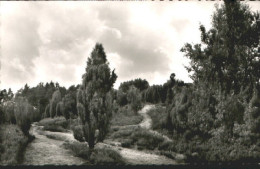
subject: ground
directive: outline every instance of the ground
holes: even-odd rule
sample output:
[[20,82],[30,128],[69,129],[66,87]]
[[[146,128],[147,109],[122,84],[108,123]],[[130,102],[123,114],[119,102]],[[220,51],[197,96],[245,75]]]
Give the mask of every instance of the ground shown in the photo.
[[[25,155],[25,159],[24,164],[31,165],[43,165],[47,164],[60,165],[77,165],[86,164],[87,161],[79,157],[75,157],[72,152],[65,148],[63,145],[66,142],[78,142],[75,140],[71,131],[65,132],[57,132],[45,131],[42,126],[34,124],[31,128],[31,132],[36,138],[27,148]],[[176,161],[159,154],[152,151],[148,151],[122,147],[122,143],[112,139],[107,139],[102,143],[98,143],[95,148],[109,148],[119,153],[128,164],[145,164],[149,165],[156,164],[154,165],[171,164],[176,164]],[[155,107],[152,105],[145,105],[143,109],[138,112],[143,116],[143,120],[139,124],[135,125],[115,126],[119,130],[125,128],[141,128],[147,130],[155,135],[158,135],[162,137],[167,141],[171,140],[167,137],[155,131],[151,130],[151,125],[152,121],[150,117],[147,113],[148,110]]]

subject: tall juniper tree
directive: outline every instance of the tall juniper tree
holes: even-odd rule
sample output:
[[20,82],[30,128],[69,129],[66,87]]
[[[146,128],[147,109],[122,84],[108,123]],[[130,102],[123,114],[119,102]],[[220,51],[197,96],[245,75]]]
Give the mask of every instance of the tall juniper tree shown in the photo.
[[83,78],[81,86],[77,94],[77,107],[78,113],[83,125],[83,132],[85,139],[88,143],[90,149],[93,149],[96,142],[103,141],[106,134],[109,123],[109,119],[111,115],[110,109],[108,109],[108,102],[107,100],[109,92],[112,88],[117,78],[117,76],[114,71],[111,72],[102,44],[97,43],[94,48],[87,62],[86,73],[81,77]]

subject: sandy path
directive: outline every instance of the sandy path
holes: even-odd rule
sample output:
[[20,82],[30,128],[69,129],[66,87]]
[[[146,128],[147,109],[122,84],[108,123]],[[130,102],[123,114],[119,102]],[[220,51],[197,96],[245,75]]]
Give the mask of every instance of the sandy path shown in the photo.
[[[167,165],[172,164],[176,164],[176,161],[161,155],[153,154],[146,152],[133,149],[126,148],[120,147],[122,143],[109,140],[105,140],[104,143],[98,143],[98,145],[96,146],[103,147],[109,147],[119,152],[123,158],[127,160],[130,164],[138,164],[157,165],[163,165],[163,164]],[[143,116],[143,120],[140,124],[136,125],[134,125],[122,126],[121,128],[133,127],[137,127],[139,126],[146,129],[155,134],[157,134],[164,137],[165,139],[170,141],[171,139],[155,131],[151,130],[152,120],[150,116],[146,113],[151,109],[154,108],[154,105],[145,105],[142,110],[141,110],[137,113],[139,113]]]
[[[55,165],[83,165],[86,161],[81,158],[73,156],[69,150],[63,148],[62,144],[66,141],[76,141],[73,136],[72,132],[65,133],[57,132],[43,131],[42,126],[38,126],[34,124],[32,125],[30,133],[36,137],[34,141],[28,145],[25,153],[24,162],[25,165],[46,165],[50,164]],[[103,147],[108,147],[119,152],[123,158],[131,164],[163,165],[164,164],[175,164],[177,163],[173,160],[164,156],[150,153],[133,149],[125,148],[121,147],[121,143],[111,140],[105,140],[104,143],[99,143],[95,146],[102,148]],[[143,109],[138,112],[143,116],[143,121],[138,125],[121,126],[122,128],[127,127],[139,127],[145,128],[154,133],[161,135],[160,133],[151,130],[151,125],[152,121],[150,117],[146,112],[155,106],[152,105],[145,105]],[[59,140],[57,140],[46,137],[46,135],[54,135],[59,138],[62,138]],[[165,139],[170,139],[165,136],[164,135]]]
[[146,129],[153,133],[153,134],[161,136],[166,140],[169,141],[173,141],[170,138],[158,132],[151,129],[152,125],[152,120],[151,118],[147,113],[149,110],[155,108],[155,105],[145,105],[143,109],[138,112],[143,116],[143,121],[139,124],[140,126],[141,127]]
[[120,154],[129,164],[134,165],[165,165],[176,164],[176,162],[175,161],[164,156],[148,153],[146,152],[133,149],[125,148],[117,146],[113,146],[109,144],[105,143],[98,143],[96,146],[100,148],[104,148],[105,147],[110,148],[119,152]]
[[30,132],[36,137],[33,141],[33,142],[29,144],[26,150],[24,160],[24,165],[80,165],[86,163],[84,162],[86,161],[81,158],[76,157],[72,155],[70,151],[65,149],[62,145],[65,141],[56,140],[48,138],[44,135],[51,133],[59,136],[60,137],[66,138],[66,140],[71,141],[75,140],[74,139],[72,133],[68,133],[50,132],[41,130],[42,127],[40,126],[33,125]]

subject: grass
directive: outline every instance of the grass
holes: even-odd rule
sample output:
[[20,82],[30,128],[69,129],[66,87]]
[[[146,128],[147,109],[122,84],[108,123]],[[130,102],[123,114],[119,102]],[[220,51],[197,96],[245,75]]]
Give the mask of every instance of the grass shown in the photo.
[[143,117],[139,114],[135,113],[131,110],[130,106],[123,106],[125,107],[120,107],[117,113],[112,116],[111,123],[112,126],[116,126],[131,125],[139,124],[143,119]]
[[27,144],[28,144],[29,139],[23,134],[20,128],[16,125],[1,125],[0,128],[0,135],[1,141],[0,139],[1,144],[0,153],[1,158],[0,163],[2,165],[14,165],[18,164],[22,161],[23,157],[22,156]]

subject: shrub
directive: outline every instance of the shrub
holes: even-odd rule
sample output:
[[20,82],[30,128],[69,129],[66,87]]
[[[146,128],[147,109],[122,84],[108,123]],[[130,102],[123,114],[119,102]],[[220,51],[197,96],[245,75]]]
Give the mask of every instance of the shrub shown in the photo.
[[142,100],[141,95],[139,89],[138,89],[133,86],[132,85],[127,94],[127,100],[131,107],[134,112],[137,113],[137,111],[141,109],[142,107],[141,98]]
[[22,152],[28,141],[28,138],[24,136],[23,132],[15,125],[1,125],[0,128],[0,138],[1,136],[0,145],[0,157],[1,155],[0,165],[8,165],[12,164],[13,165],[18,164],[21,160],[22,156]]
[[6,101],[5,103],[4,101],[3,110],[5,115],[6,121],[7,122],[11,123],[12,124],[16,124],[16,119],[14,113],[14,109],[15,103],[12,101]]
[[56,118],[51,119],[53,118],[47,118],[40,121],[39,122],[38,124],[42,126],[44,126],[44,128],[42,129],[56,132],[64,132],[68,131],[65,129],[68,127],[68,123],[64,117],[54,117]]
[[88,160],[90,159],[90,154],[89,149],[87,143],[76,142],[76,141],[74,142],[64,142],[63,145],[66,149],[70,149],[73,153],[74,155],[85,159]]
[[124,139],[121,144],[122,147],[126,147],[127,148],[131,147],[132,143],[133,144],[131,139]]
[[133,132],[133,129],[131,128],[126,128],[124,129],[120,129],[112,133],[109,137],[109,138],[116,139],[125,138],[130,137]]
[[73,135],[75,139],[81,142],[84,142],[85,141],[83,132],[82,127],[82,125],[77,125],[79,126],[75,126],[71,129],[73,130]]
[[127,103],[127,96],[122,90],[118,90],[117,93],[117,103],[121,106],[125,106]]
[[16,97],[15,103],[14,112],[17,125],[18,125],[26,136],[30,135],[29,134],[29,130],[31,125],[31,121],[34,111],[33,106],[31,106],[25,98],[19,97],[17,99]]
[[[2,105],[0,105],[0,124],[4,123],[5,121],[5,117]],[[0,151],[1,151],[1,150],[0,149]]]
[[105,165],[114,165],[123,164],[127,163],[125,161],[119,153],[114,150],[113,150],[106,148],[96,148],[98,149],[94,149],[94,151],[91,155],[90,158],[90,162],[94,164]]
[[44,118],[46,118],[50,117],[50,104],[49,104],[45,107]]
[[117,113],[113,115],[111,121],[111,125],[121,126],[126,125],[132,125],[139,124],[143,119],[143,117],[139,114],[134,113],[128,106],[123,106],[125,107],[120,107]]
[[152,109],[148,111],[148,115],[151,117],[152,121],[152,129],[157,130],[163,129],[166,128],[166,123],[167,113],[165,109],[166,108],[164,108],[160,106],[156,106],[156,108],[154,109]]

